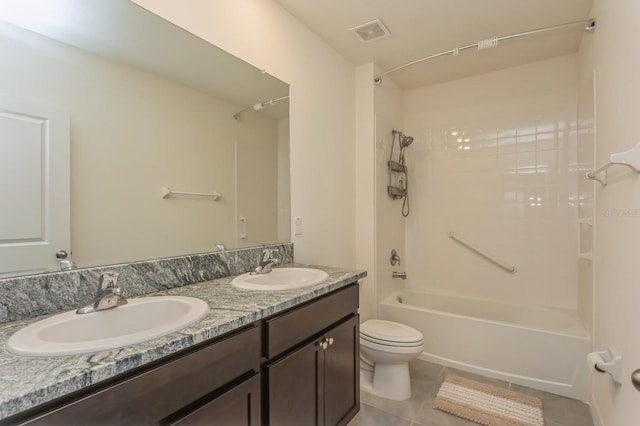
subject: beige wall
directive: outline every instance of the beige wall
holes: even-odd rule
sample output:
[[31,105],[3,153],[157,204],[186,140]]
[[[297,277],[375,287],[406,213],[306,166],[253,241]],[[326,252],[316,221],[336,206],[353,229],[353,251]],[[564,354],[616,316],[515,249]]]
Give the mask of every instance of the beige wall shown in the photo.
[[238,218],[243,217],[244,221],[237,220],[237,247],[251,247],[278,241],[278,158],[278,121],[272,121],[268,127],[264,126],[265,121],[263,113],[250,111],[243,114],[237,122],[235,167],[237,171],[236,193],[237,211]]
[[[408,285],[413,288],[507,302],[534,304],[577,309],[576,269],[577,235],[577,186],[575,125],[577,98],[577,54],[405,92],[405,130],[417,139],[408,151],[412,182],[412,212],[408,219],[406,233]],[[509,274],[450,239],[450,230],[518,269],[517,274]]]
[[[631,372],[640,367],[640,340],[638,336],[640,288],[638,277],[638,238],[640,234],[640,177],[626,167],[616,166],[609,169],[607,187],[595,182],[595,243],[594,350],[603,350],[610,345],[617,347],[623,357],[622,372],[623,385],[617,385],[605,374],[593,374],[592,409],[597,426],[634,426],[640,424],[640,396],[629,379]],[[595,69],[596,101],[595,113],[596,167],[608,162],[610,154],[629,150],[639,141],[638,128],[640,89],[640,61],[637,24],[640,20],[640,2],[619,0],[594,0],[592,14],[597,20],[597,29],[592,36],[584,36],[580,52],[582,84],[586,84]]]
[[[387,78],[375,90],[375,165],[376,217],[375,235],[376,245],[376,281],[378,292],[378,301],[386,298],[390,292],[404,289],[406,282],[400,278],[392,279],[392,271],[406,271],[408,255],[405,245],[405,228],[407,220],[402,215],[403,199],[391,199],[387,194],[387,187],[389,183],[389,173],[388,166],[393,138],[392,130],[400,131],[408,135],[413,135],[404,127],[403,92],[391,79]],[[414,200],[415,194],[411,183],[414,177],[411,160],[412,150],[418,142],[414,142],[407,151],[410,185],[409,183],[410,203]],[[396,249],[402,263],[393,267],[390,263],[391,249]],[[394,158],[397,162],[399,153],[398,136],[394,149]]]
[[278,180],[278,186],[277,205],[278,213],[277,217],[278,225],[277,229],[279,242],[291,241],[292,226],[291,217],[291,209],[290,188],[291,184],[290,173],[290,122],[289,118],[278,120],[278,156],[277,160]]
[[356,178],[356,218],[355,222],[356,238],[356,268],[368,270],[368,276],[361,281],[360,296],[360,309],[361,321],[377,317],[377,299],[376,248],[375,230],[376,222],[376,204],[377,194],[375,186],[375,157],[374,90],[373,84],[374,70],[374,65],[370,63],[356,68],[355,76],[356,98],[356,158],[355,162]]
[[347,267],[355,267],[355,98],[354,67],[273,1],[257,0],[234,1],[220,0],[192,0],[176,2],[172,0],[134,0],[139,4],[196,34],[218,46],[281,79],[291,85],[291,217],[301,217],[303,222],[303,235],[293,237],[296,261]]
[[[257,116],[252,118],[252,135],[246,135],[246,124],[236,122],[232,116],[242,107],[134,68],[107,60],[4,24],[1,29],[12,37],[1,37],[4,65],[0,69],[0,92],[42,100],[67,109],[71,118],[71,230],[73,258],[79,266],[107,264],[215,250],[216,242],[235,247],[236,172],[234,159],[236,137],[247,140],[241,144],[250,151],[244,156],[252,158],[259,148],[275,155],[262,154],[258,160],[262,169],[275,171],[276,122]],[[257,215],[250,224],[259,225],[260,232],[251,232],[252,241],[276,242],[275,191],[277,176],[261,171],[260,186],[250,174],[258,170],[255,164],[246,179],[252,181],[245,198],[269,206],[268,213]],[[223,196],[217,203],[207,199],[179,198],[161,199],[161,185],[167,185],[175,190],[199,192],[220,192]],[[272,193],[260,189],[267,186]]]

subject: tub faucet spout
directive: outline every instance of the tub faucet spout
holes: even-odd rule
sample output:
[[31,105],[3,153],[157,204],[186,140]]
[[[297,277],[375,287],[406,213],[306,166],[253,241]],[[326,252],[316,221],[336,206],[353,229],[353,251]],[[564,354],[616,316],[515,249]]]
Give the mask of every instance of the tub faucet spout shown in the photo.
[[397,278],[406,279],[407,277],[407,276],[406,272],[392,272],[392,278]]

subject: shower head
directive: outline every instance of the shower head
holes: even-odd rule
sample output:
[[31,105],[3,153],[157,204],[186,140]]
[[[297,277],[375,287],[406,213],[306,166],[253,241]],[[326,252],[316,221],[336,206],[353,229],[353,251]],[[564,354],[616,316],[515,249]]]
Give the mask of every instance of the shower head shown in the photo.
[[405,148],[407,147],[413,142],[414,138],[410,136],[405,136],[405,135],[401,133],[400,136],[400,146],[401,148]]
[[404,153],[405,149],[413,142],[414,138],[410,136],[407,136],[401,133],[399,133],[399,143],[400,147],[399,162],[404,165],[405,164]]

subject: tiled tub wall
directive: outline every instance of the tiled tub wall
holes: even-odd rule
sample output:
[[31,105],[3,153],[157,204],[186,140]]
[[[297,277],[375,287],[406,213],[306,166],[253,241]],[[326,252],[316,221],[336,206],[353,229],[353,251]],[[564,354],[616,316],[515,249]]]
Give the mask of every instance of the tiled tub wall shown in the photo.
[[[577,167],[577,141],[576,114],[578,89],[576,81],[577,55],[566,56],[405,92],[406,131],[417,138],[407,155],[411,181],[411,214],[406,221],[406,285],[417,291],[425,291],[520,304],[530,304],[569,309],[578,309],[577,270],[577,224],[578,179],[586,180]],[[448,234],[452,231],[509,265],[517,268],[517,274],[508,273],[452,240]]]
[[0,323],[8,322],[77,308],[91,303],[96,292],[100,274],[106,271],[112,271],[120,274],[119,281],[125,297],[139,296],[167,289],[245,273],[255,267],[260,254],[266,248],[279,250],[280,263],[293,263],[293,244],[288,243],[241,249],[224,251],[114,265],[37,275],[0,279]]

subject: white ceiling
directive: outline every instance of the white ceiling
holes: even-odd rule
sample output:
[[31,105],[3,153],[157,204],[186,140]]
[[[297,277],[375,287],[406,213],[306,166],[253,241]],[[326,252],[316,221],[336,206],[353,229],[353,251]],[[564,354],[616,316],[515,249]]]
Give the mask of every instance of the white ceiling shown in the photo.
[[[373,62],[384,71],[420,58],[482,40],[570,22],[589,19],[592,0],[321,0],[275,0],[283,7],[355,65]],[[451,55],[427,61],[392,74],[391,78],[403,88],[414,88],[532,62],[577,51],[583,32],[581,25],[572,28],[500,42],[497,48],[479,51],[463,51],[456,57]],[[392,36],[364,44],[349,30],[379,17],[391,32]]]

